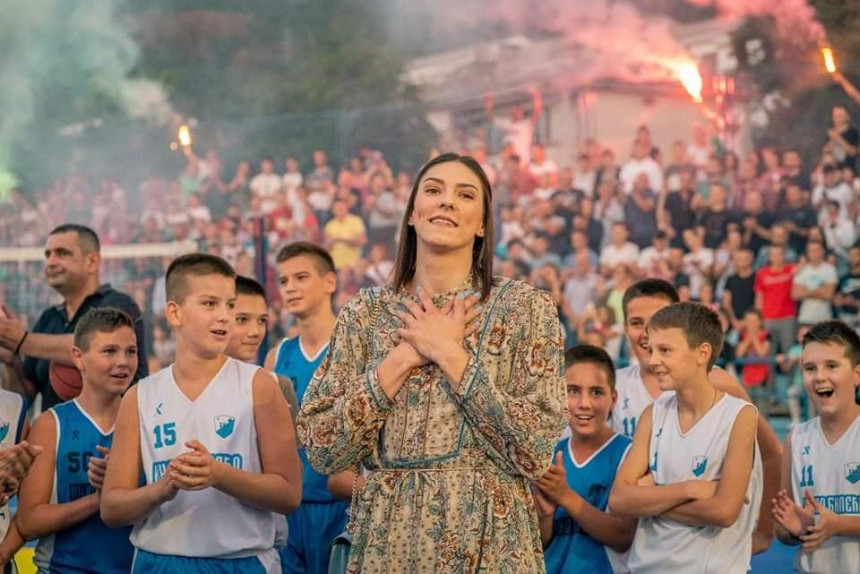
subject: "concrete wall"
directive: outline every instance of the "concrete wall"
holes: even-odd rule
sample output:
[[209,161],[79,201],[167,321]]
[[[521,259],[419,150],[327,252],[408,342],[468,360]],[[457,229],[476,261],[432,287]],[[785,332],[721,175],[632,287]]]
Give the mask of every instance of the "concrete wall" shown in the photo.
[[592,90],[578,93],[560,100],[549,109],[551,116],[551,140],[547,154],[561,166],[572,166],[581,144],[590,137],[615,150],[620,163],[629,157],[636,128],[643,123],[649,127],[656,144],[663,152],[665,161],[673,141],[679,139],[689,142],[691,137],[691,127],[694,122],[706,123],[706,119],[699,105],[687,99],[655,95],[645,95],[625,92]]

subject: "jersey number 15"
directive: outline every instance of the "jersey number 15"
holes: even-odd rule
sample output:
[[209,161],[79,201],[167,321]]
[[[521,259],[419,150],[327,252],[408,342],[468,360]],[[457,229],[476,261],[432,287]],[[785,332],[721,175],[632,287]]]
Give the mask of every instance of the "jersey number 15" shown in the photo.
[[156,425],[153,430],[155,437],[154,448],[160,448],[164,446],[170,446],[176,444],[176,432],[175,428],[176,424],[173,422],[172,422],[161,425]]

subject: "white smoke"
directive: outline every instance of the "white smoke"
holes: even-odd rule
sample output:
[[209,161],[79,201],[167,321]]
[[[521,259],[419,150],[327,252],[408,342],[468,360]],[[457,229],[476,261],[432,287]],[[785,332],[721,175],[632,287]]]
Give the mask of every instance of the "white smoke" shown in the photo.
[[[171,110],[165,92],[159,84],[146,80],[129,78],[139,58],[139,51],[135,42],[116,18],[114,0],[4,0],[4,16],[0,21],[0,51],[3,55],[0,69],[0,170],[8,169],[14,147],[24,139],[37,116],[50,118],[53,113],[62,111],[67,118],[68,110],[51,109],[46,102],[58,92],[86,98],[91,95],[106,106],[115,106],[131,118],[160,124],[170,116]],[[93,117],[78,117],[79,121],[90,121]],[[67,108],[76,102],[62,102]],[[93,116],[94,109],[86,112]]]
[[408,44],[409,38],[450,37],[456,30],[460,44],[470,44],[461,35],[470,35],[470,30],[501,24],[512,34],[520,33],[531,37],[547,33],[563,37],[573,57],[568,59],[569,67],[558,74],[557,84],[582,84],[602,78],[611,78],[635,83],[678,79],[680,67],[689,69],[693,59],[672,34],[673,21],[662,15],[644,15],[634,3],[613,0],[425,0],[415,0],[406,7],[395,6],[393,14],[389,15],[391,28]]

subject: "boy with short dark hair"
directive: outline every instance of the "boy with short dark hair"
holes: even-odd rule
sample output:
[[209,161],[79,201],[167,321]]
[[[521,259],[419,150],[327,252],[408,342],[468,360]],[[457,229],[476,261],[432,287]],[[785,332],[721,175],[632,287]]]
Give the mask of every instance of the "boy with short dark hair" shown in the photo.
[[[300,405],[315,371],[326,357],[336,319],[331,302],[337,287],[337,277],[334,262],[328,252],[316,244],[305,242],[294,242],[283,247],[276,256],[280,293],[285,309],[296,318],[297,336],[285,339],[273,348],[266,357],[265,369],[292,380]],[[303,450],[299,450],[303,469],[302,504],[288,519],[290,533],[287,546],[282,553],[283,573],[288,574],[327,572],[329,560],[329,543],[346,527],[348,502],[336,499],[328,490],[328,477],[315,471],[308,462]]]
[[[237,275],[236,280],[236,301],[234,307],[234,322],[230,331],[230,337],[225,353],[229,357],[248,363],[256,364],[260,347],[264,341],[268,326],[269,316],[265,290],[260,283],[253,279]],[[289,404],[294,424],[298,413],[298,403],[293,384],[288,378],[279,375],[275,375],[282,393]]]
[[[189,254],[172,261],[166,277],[167,304],[166,316],[177,336],[176,362],[131,389],[124,398],[118,415],[116,443],[106,478],[101,507],[102,516],[110,526],[134,524],[131,540],[137,550],[132,572],[188,572],[263,571],[272,574],[281,572],[278,554],[274,548],[276,525],[273,513],[290,514],[300,503],[300,469],[289,408],[273,378],[261,369],[225,356],[236,297],[235,272],[222,258],[205,254]],[[142,471],[145,476],[145,486],[137,486]]]
[[90,309],[77,323],[74,333],[73,359],[82,379],[81,394],[71,401],[57,405],[42,414],[35,422],[29,440],[44,449],[21,486],[19,511],[15,521],[21,534],[27,540],[39,539],[33,559],[40,572],[128,573],[131,567],[134,550],[128,538],[131,528],[109,529],[98,514],[105,470],[113,439],[113,431],[122,396],[132,381],[138,364],[138,351],[133,320],[122,311],[109,307]]
[[[631,354],[636,359],[635,363],[616,371],[616,385],[618,399],[613,409],[611,424],[616,431],[632,437],[638,421],[645,409],[664,393],[650,365],[650,347],[647,326],[654,314],[673,303],[679,302],[679,294],[671,284],[663,280],[651,278],[639,281],[628,288],[623,297],[624,328]],[[764,495],[769,500],[780,489],[779,475],[782,463],[782,444],[766,419],[759,413],[757,429],[757,444],[761,452],[764,476]],[[751,402],[748,394],[735,378],[722,368],[712,368],[708,374],[710,382],[716,389],[738,398]],[[759,509],[759,519],[753,537],[753,553],[763,552],[771,543],[774,535],[772,514],[769,507]]]
[[811,327],[803,337],[801,358],[804,387],[820,415],[793,428],[787,435],[783,471],[783,488],[772,501],[779,539],[789,545],[803,544],[795,563],[797,570],[804,573],[834,572],[860,572],[860,408],[855,400],[856,390],[860,384],[860,338],[852,328],[839,321],[826,321]]
[[666,391],[644,411],[635,433],[631,451],[618,473],[610,499],[613,511],[640,518],[628,565],[633,573],[698,572],[709,574],[744,574],[748,571],[752,548],[752,537],[761,495],[761,464],[755,445],[757,412],[747,401],[730,396],[714,387],[708,376],[720,352],[723,335],[719,319],[715,312],[697,303],[677,303],[657,311],[648,323],[649,364],[662,391]]
[[565,363],[571,436],[560,441],[556,449],[555,465],[536,483],[534,495],[548,574],[587,573],[591,574],[612,573],[615,565],[620,567],[624,561],[620,555],[630,548],[635,530],[636,519],[609,514],[607,507],[609,494],[618,466],[629,450],[631,439],[612,430],[608,423],[608,417],[616,397],[614,364],[602,348],[589,345],[578,345],[565,352]]

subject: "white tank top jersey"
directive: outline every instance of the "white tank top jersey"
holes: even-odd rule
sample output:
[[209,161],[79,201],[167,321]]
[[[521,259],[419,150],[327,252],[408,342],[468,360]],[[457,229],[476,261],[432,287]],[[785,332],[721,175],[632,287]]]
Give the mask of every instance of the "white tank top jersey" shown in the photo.
[[[261,464],[257,444],[252,389],[254,376],[259,367],[228,358],[218,373],[195,401],[191,401],[179,390],[169,366],[138,383],[138,409],[142,462],[147,484],[153,484],[165,473],[171,459],[188,451],[186,441],[197,440],[205,445],[215,459],[248,472],[261,473]],[[255,509],[214,488],[198,491],[179,491],[174,499],[164,503],[133,529],[131,541],[135,547],[152,553],[190,557],[237,558],[259,555],[273,548],[275,537],[275,523],[273,513]]]
[[[746,497],[750,503],[745,503],[736,522],[728,528],[690,526],[662,517],[640,518],[629,560],[630,572],[662,574],[669,572],[707,574],[744,574],[749,570],[752,547],[752,538],[762,494],[762,467],[757,447]],[[684,435],[679,428],[677,396],[666,393],[654,402],[649,455],[651,471],[657,486],[695,479],[713,481],[721,477],[731,430],[738,415],[744,407],[756,408],[749,403],[726,394]]]
[[[820,417],[816,417],[793,428],[791,440],[791,477],[792,496],[797,504],[805,506],[804,490],[809,489],[820,505],[838,514],[860,516],[860,416],[856,419],[835,444],[828,444],[821,427]],[[836,536],[829,539],[811,553],[799,552],[795,564],[798,570],[805,573],[860,573],[860,538]]]
[[[7,448],[13,446],[19,441],[26,415],[26,402],[22,396],[4,389],[0,389],[0,448]],[[11,508],[8,504],[0,508],[0,540],[4,539],[12,520]]]
[[[642,382],[640,364],[634,364],[616,371],[616,384],[617,400],[610,417],[610,425],[614,431],[632,438],[638,421],[642,412],[655,401]],[[675,391],[666,391],[660,396],[673,396]]]

